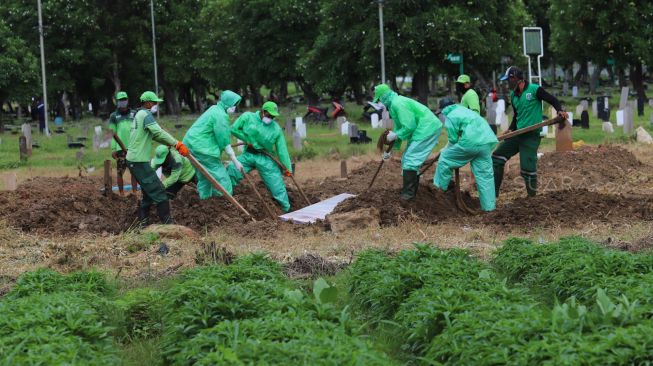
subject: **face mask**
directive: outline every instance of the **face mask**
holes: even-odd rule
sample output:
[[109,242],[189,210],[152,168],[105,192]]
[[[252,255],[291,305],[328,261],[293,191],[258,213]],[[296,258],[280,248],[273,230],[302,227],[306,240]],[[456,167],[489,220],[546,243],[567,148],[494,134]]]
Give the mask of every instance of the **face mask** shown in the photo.
[[374,108],[378,110],[383,110],[385,107],[383,103],[379,101],[380,102],[378,102],[374,104]]
[[152,112],[153,113],[157,113],[158,109],[158,105],[156,104],[154,105],[150,108],[151,113]]
[[511,90],[516,91],[517,87],[520,81],[514,78],[510,78],[508,81],[508,85]]
[[455,86],[456,86],[456,90],[458,94],[464,94],[466,91],[464,84],[458,83],[456,83]]
[[127,108],[128,104],[128,101],[126,100],[121,100],[117,102],[117,107],[121,109],[123,109]]
[[236,106],[231,106],[233,107],[229,107],[227,110],[227,113],[232,114],[236,112]]
[[262,120],[266,125],[271,123],[273,120],[271,118],[267,117],[263,117]]

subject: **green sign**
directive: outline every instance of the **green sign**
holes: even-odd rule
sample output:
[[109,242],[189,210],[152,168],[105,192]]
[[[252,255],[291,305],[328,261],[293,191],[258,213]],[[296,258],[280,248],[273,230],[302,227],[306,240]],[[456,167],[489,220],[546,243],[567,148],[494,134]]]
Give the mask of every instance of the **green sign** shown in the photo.
[[610,66],[614,66],[615,64],[616,63],[614,58],[613,57],[609,57],[607,60],[607,65]]
[[463,58],[462,54],[457,54],[451,53],[447,55],[446,59],[452,63],[455,64],[460,64],[463,62]]

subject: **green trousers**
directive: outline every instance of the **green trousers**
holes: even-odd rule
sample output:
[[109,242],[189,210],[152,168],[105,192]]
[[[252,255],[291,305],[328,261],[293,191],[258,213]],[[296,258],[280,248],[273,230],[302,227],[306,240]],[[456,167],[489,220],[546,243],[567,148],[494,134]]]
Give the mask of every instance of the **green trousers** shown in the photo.
[[492,155],[494,174],[496,196],[498,197],[501,184],[503,179],[505,163],[513,156],[519,153],[520,161],[520,173],[524,180],[527,192],[529,196],[535,196],[537,191],[537,152],[540,144],[541,138],[538,130],[511,138],[504,141],[499,145]]
[[402,156],[402,169],[405,170],[419,171],[421,166],[437,144],[441,133],[441,127],[440,129],[435,130],[433,134],[423,140],[409,142]]
[[158,204],[169,200],[165,191],[165,189],[161,181],[156,174],[156,173],[151,167],[149,162],[133,162],[127,161],[127,166],[132,176],[134,176],[141,187],[143,196],[141,203],[141,207],[148,209],[153,204]]
[[434,185],[441,190],[446,191],[452,178],[452,171],[469,163],[475,178],[482,210],[485,211],[491,211],[495,209],[496,198],[495,195],[495,184],[493,176],[493,167],[491,155],[495,143],[473,147],[463,147],[457,144],[447,146],[441,153],[433,180]]
[[[233,194],[233,189],[231,180],[220,158],[197,153],[191,150],[191,152],[198,161],[221,186],[231,195]],[[208,179],[201,173],[197,170],[196,175],[198,180],[197,187],[200,199],[204,200],[214,196],[222,196],[222,194],[219,190],[215,189]]]
[[[237,158],[242,165],[246,173],[254,169],[257,169],[262,180],[273,197],[279,204],[284,213],[290,210],[289,199],[281,171],[278,165],[269,157],[265,155],[246,151]],[[228,174],[232,180],[232,184],[236,185],[244,178],[241,172],[237,170],[232,161],[227,168]]]

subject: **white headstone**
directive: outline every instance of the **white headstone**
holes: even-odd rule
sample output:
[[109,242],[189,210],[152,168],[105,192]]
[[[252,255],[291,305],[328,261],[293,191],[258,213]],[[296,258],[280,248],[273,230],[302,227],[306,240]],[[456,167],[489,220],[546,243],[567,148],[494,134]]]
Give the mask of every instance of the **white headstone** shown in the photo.
[[371,127],[374,128],[378,128],[380,125],[379,117],[377,113],[373,113],[371,116]]
[[351,124],[347,121],[345,121],[341,126],[341,130],[340,128],[341,135],[348,135],[349,131],[349,124]]
[[496,104],[496,113],[499,114],[500,114],[506,111],[505,104],[505,100],[501,99],[499,99]]
[[570,112],[568,112],[568,117],[567,119],[572,126],[573,126],[573,119],[574,113]]
[[93,111],[93,108],[92,103],[89,102],[88,105],[88,111],[91,112]]
[[620,98],[619,109],[625,109],[626,106],[628,101],[629,91],[629,87],[622,87]]
[[297,131],[296,130],[293,134],[293,148],[298,151],[301,151],[302,149],[302,139],[300,133]]
[[542,132],[540,134],[541,137],[546,137],[548,134],[549,126],[543,126],[542,128]]
[[578,95],[578,88],[577,86],[573,86],[572,89],[572,97],[577,97]]
[[633,133],[634,125],[634,116],[635,110],[630,103],[629,103],[624,110],[624,119],[623,130],[624,134],[629,135]]
[[653,99],[649,99],[648,104],[649,102],[649,106],[653,107]]
[[616,113],[617,126],[623,126],[625,122],[625,111],[623,110],[618,110]]
[[610,133],[614,133],[614,129],[612,123],[610,122],[603,122],[603,124],[602,128],[603,132]]
[[297,129],[297,130],[302,138],[306,138],[307,136],[307,132],[306,125],[302,123]]
[[584,109],[583,105],[579,104],[576,108],[576,111],[575,111],[577,115],[580,115]]
[[306,132],[305,125],[302,117],[296,117],[295,120],[295,130],[300,132],[300,133],[303,138],[307,137],[305,136]]
[[96,151],[100,148],[101,140],[102,127],[100,126],[95,126],[94,130],[93,141],[93,147],[94,151]]
[[594,118],[598,117],[598,103],[596,100],[592,102],[592,115]]
[[588,100],[584,99],[583,100],[582,99],[580,103],[583,107],[583,110],[588,110],[589,108],[589,104]]

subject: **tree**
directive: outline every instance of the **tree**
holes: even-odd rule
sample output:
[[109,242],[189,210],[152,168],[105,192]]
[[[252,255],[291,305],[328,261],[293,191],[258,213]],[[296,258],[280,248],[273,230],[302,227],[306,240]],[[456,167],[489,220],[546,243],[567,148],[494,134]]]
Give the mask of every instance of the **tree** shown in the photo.
[[39,81],[37,77],[39,74],[37,59],[30,50],[25,41],[12,33],[4,20],[0,18],[0,70],[3,70],[0,74],[0,106],[11,97],[15,101],[22,103],[27,103],[32,95],[38,92],[39,88]]

